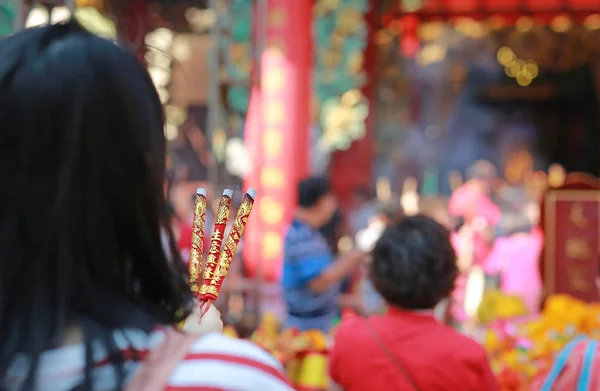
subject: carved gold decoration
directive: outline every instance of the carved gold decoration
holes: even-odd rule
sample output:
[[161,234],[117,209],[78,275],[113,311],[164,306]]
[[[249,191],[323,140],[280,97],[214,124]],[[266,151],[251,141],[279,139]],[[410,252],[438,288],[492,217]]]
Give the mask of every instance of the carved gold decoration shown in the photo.
[[[556,250],[557,232],[557,225],[566,223],[558,220],[556,210],[558,202],[571,202],[575,203],[584,202],[593,202],[597,203],[600,214],[600,196],[597,192],[582,190],[555,190],[547,193],[545,197],[544,211],[545,215],[544,222],[544,230],[547,239],[544,248],[544,280],[547,294],[562,293],[570,293],[559,286],[557,279],[557,263],[560,259],[559,254]],[[592,288],[592,283],[597,266],[593,266],[594,274],[592,275],[584,269],[584,265],[588,266],[593,264],[588,263],[577,265],[572,263],[567,265],[567,283],[574,292],[589,293]],[[565,245],[565,253],[571,247],[571,256],[579,256],[584,253],[588,250],[582,250],[581,243],[573,242],[569,246],[568,241]],[[591,249],[593,255],[597,249]]]
[[587,242],[583,239],[571,238],[567,239],[565,247],[565,253],[569,258],[579,260],[588,260],[592,259],[593,253],[592,249]]
[[254,203],[253,199],[247,192],[244,196],[229,235],[226,240],[222,251],[219,257],[217,266],[210,282],[210,286],[214,286],[216,288],[215,293],[211,293],[213,300],[217,298],[225,277],[229,269],[236,252]]
[[[222,197],[220,201],[220,204],[218,208],[218,212],[215,224],[226,224],[229,216],[230,212],[231,199],[227,197]],[[217,233],[219,232],[214,232]],[[221,239],[223,238],[218,238]]]
[[584,216],[583,211],[583,205],[578,202],[572,205],[570,213],[570,222],[577,227],[582,229],[587,228],[589,224],[588,219]]
[[203,285],[200,292],[201,295],[213,295],[218,296],[218,292],[216,287],[212,285]]
[[205,219],[207,202],[205,197],[203,195],[197,194],[195,198],[194,209],[194,215],[192,237],[192,242],[188,269],[189,275],[189,284],[191,291],[197,294],[199,292],[201,283],[200,279],[202,255],[203,251],[203,244],[205,225]]
[[232,201],[226,190],[220,200],[214,226],[205,267],[204,269],[202,285],[200,291],[200,300],[214,299],[215,298],[206,297],[207,287],[211,285],[213,279],[217,273],[216,269],[218,266],[218,259],[221,252],[222,243],[230,211]]
[[569,281],[570,287],[576,291],[587,293],[592,289],[590,282],[586,279],[585,275],[585,271],[580,268],[576,267],[568,268]]

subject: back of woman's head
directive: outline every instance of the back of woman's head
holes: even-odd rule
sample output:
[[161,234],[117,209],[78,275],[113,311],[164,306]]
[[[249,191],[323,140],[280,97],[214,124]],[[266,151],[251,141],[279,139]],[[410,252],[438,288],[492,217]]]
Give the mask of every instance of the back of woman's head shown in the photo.
[[146,326],[177,321],[176,310],[187,302],[189,295],[177,261],[171,266],[161,246],[161,228],[166,222],[166,205],[163,194],[165,154],[162,107],[149,76],[132,53],[112,42],[90,34],[73,21],[66,24],[41,27],[20,32],[0,42],[0,256],[0,343],[3,353],[0,363],[0,375],[12,353],[19,351],[35,354],[57,342],[69,322],[86,317],[107,328],[136,327],[139,319],[121,305],[141,308],[148,316]]
[[373,250],[370,275],[376,289],[386,300],[389,304],[406,309],[432,309],[443,299],[450,295],[458,272],[455,253],[450,241],[447,229],[431,218],[423,215],[418,215],[404,218],[386,229]]

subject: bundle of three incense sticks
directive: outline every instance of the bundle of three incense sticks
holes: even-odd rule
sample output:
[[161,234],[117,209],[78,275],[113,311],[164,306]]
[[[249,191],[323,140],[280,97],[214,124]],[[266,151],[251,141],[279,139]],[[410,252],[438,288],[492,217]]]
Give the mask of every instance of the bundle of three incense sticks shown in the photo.
[[225,189],[220,199],[204,271],[201,272],[203,253],[207,202],[205,188],[199,188],[196,193],[192,237],[192,245],[189,264],[189,282],[190,288],[196,298],[200,301],[203,314],[207,311],[211,303],[218,298],[224,280],[234,257],[248,219],[253,207],[257,192],[253,189],[249,189],[244,195],[235,219],[228,236],[223,246],[223,241],[230,213],[233,193],[232,189]]

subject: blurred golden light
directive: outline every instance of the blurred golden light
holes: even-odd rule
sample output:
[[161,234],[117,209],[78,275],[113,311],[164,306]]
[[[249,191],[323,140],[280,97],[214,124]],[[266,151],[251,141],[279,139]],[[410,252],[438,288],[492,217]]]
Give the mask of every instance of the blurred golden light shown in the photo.
[[505,46],[500,48],[497,53],[497,58],[498,62],[502,65],[507,66],[511,65],[516,60],[516,56],[514,52],[513,52],[511,48]]
[[266,223],[270,225],[274,225],[282,221],[284,214],[284,205],[279,201],[271,197],[265,197],[261,199],[260,206],[260,215],[262,220]]
[[222,129],[217,129],[213,132],[212,139],[212,150],[215,151],[222,151],[224,148],[227,142],[227,137],[226,132]]
[[376,195],[379,201],[384,202],[382,203],[388,202],[391,198],[392,193],[390,180],[386,177],[381,177],[377,179],[376,186]]
[[283,244],[280,233],[276,231],[272,231],[264,234],[263,239],[262,256],[267,259],[272,259],[272,258],[280,256],[283,249]]
[[341,253],[345,253],[350,251],[352,250],[354,245],[353,242],[352,238],[348,236],[343,236],[345,237],[340,238],[338,242],[338,249]]
[[516,79],[517,83],[521,86],[526,86],[530,85],[533,79],[530,74],[529,74],[525,72],[520,72],[516,77]]
[[563,33],[567,31],[571,28],[572,24],[572,20],[565,16],[556,16],[551,22],[551,28],[556,32]]
[[509,77],[513,78],[517,76],[521,70],[523,66],[518,62],[520,61],[516,61],[509,65],[510,66],[505,67],[505,72]]
[[595,14],[588,16],[584,21],[584,26],[589,30],[595,30],[600,29],[600,14]]
[[344,93],[341,98],[341,102],[344,106],[349,107],[351,107],[359,103],[362,97],[361,91],[357,89],[353,89]]
[[97,10],[103,7],[96,8],[91,6],[78,6],[75,12],[75,17],[79,23],[80,23],[88,30],[100,36],[111,39],[115,39],[117,35],[116,30],[115,23],[106,17],[99,11]]
[[473,319],[477,314],[479,307],[483,300],[485,285],[485,274],[481,267],[477,266],[473,266],[467,280],[465,290],[464,311],[469,318]]
[[456,22],[456,30],[460,32],[464,35],[471,38],[480,38],[484,36],[487,32],[485,26],[481,23],[473,19],[469,18],[459,18]]
[[283,137],[282,132],[276,129],[269,129],[264,131],[263,138],[263,147],[266,154],[268,158],[272,158],[277,157],[280,153],[282,149],[283,141]]
[[277,167],[264,167],[261,172],[261,183],[262,185],[276,189],[282,188],[285,184],[285,174],[281,168]]
[[172,53],[174,58],[180,62],[184,62],[190,59],[191,53],[190,41],[189,41],[188,37],[182,34],[178,34],[180,35],[175,36],[172,46]]
[[431,43],[424,46],[420,52],[417,60],[419,64],[424,66],[443,61],[446,56],[446,47],[440,44],[435,43]]
[[159,97],[160,100],[163,105],[169,102],[170,98],[170,95],[168,91],[163,87],[157,87],[157,90]]
[[265,103],[263,110],[263,114],[264,120],[266,125],[270,125],[279,126],[284,121],[285,117],[285,111],[283,103],[276,100],[272,100]]
[[525,70],[530,74],[532,78],[536,78],[539,74],[539,70],[538,66],[535,62],[531,61],[528,61],[525,66]]
[[334,10],[340,6],[341,0],[323,0],[321,1],[324,6],[330,10]]
[[419,204],[420,198],[417,189],[418,184],[416,178],[410,177],[404,181],[402,190],[402,194],[400,200],[400,204],[404,212],[407,216],[411,216],[415,215],[419,213]]
[[526,32],[532,29],[534,25],[533,21],[530,17],[523,16],[523,17],[518,18],[515,24],[516,29],[520,32]]
[[284,84],[284,73],[282,69],[274,68],[276,69],[271,70],[265,75],[264,82],[264,87],[266,91],[271,92],[279,92],[282,88]]
[[365,24],[363,14],[359,11],[351,8],[347,8],[337,13],[336,22],[336,26],[338,30],[344,34],[350,35],[354,35],[358,31],[362,30]]
[[166,28],[161,27],[147,34],[145,38],[145,42],[147,46],[156,48],[162,51],[167,52],[171,46],[174,36],[174,32]]
[[343,60],[343,55],[341,52],[334,50],[325,50],[320,53],[322,60],[324,66],[328,68],[337,68],[339,65]]
[[565,183],[566,177],[566,172],[563,166],[554,162],[549,168],[548,175],[548,184],[552,187],[556,188],[561,186]]
[[445,25],[441,22],[431,22],[429,23],[425,23],[421,24],[418,28],[418,35],[422,41],[431,41],[441,37],[444,31]]
[[181,125],[186,120],[187,116],[186,111],[178,106],[172,105],[165,106],[165,111],[166,123],[176,125]]
[[201,31],[209,29],[216,23],[217,17],[216,11],[212,9],[201,9],[192,7],[185,10],[185,17],[189,24],[197,31]]
[[358,73],[362,70],[364,57],[363,58],[363,54],[361,51],[357,50],[357,51],[352,52],[349,56],[347,64],[347,68],[349,73],[353,73],[354,74]]
[[178,136],[178,128],[176,125],[170,124],[166,124],[164,130],[165,138],[170,141],[175,140]]
[[375,33],[375,35],[374,39],[376,44],[381,45],[386,45],[392,43],[393,37],[387,31],[383,30],[380,30]]
[[71,12],[68,7],[64,6],[58,6],[52,9],[51,22],[52,24],[56,24],[64,22],[68,20],[71,15]]
[[47,24],[49,21],[49,14],[47,10],[43,6],[39,5],[34,5],[31,9],[27,16],[25,24],[26,29],[27,28],[39,26]]
[[155,86],[160,87],[166,86],[169,82],[171,77],[170,71],[168,70],[155,67],[149,67],[148,71]]

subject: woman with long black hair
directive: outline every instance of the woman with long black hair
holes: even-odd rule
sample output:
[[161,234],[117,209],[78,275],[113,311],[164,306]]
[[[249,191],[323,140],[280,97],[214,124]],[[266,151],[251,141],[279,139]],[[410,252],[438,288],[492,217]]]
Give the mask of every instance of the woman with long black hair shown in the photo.
[[[289,390],[277,361],[254,345],[213,333],[197,339],[175,331],[172,326],[187,318],[186,327],[200,335],[222,330],[221,318],[213,306],[206,317],[188,316],[194,306],[186,281],[186,272],[173,243],[163,189],[165,177],[165,156],[164,119],[160,102],[149,75],[133,54],[115,43],[90,34],[75,22],[26,30],[0,41],[0,260],[0,390],[16,391],[122,390],[133,380],[140,390],[184,389],[197,391],[209,387],[227,390]],[[161,245],[161,231],[167,231],[172,263]],[[153,362],[155,371],[145,371],[144,357],[161,356]],[[135,381],[139,373],[155,376],[141,387]]]

